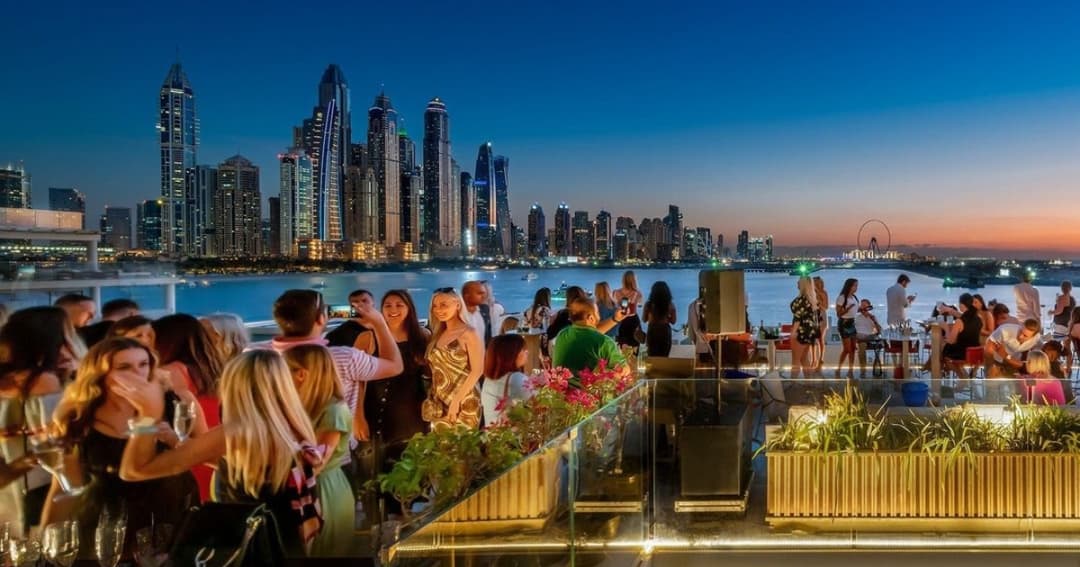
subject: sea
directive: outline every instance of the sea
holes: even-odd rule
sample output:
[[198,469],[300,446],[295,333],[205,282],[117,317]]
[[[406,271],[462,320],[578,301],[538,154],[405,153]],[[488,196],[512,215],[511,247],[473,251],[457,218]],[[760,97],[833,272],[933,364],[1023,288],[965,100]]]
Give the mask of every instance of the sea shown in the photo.
[[[486,280],[492,284],[495,296],[508,313],[521,312],[528,308],[536,291],[543,286],[556,290],[563,284],[581,286],[591,292],[597,282],[608,281],[614,290],[620,286],[623,269],[569,268],[549,269],[458,270],[324,274],[296,274],[253,276],[225,276],[198,278],[177,287],[177,311],[196,315],[231,311],[249,322],[270,321],[273,302],[285,289],[314,288],[320,290],[330,305],[346,305],[349,292],[359,289],[369,290],[378,298],[390,289],[405,289],[412,295],[422,318],[426,318],[433,290],[444,287],[459,287],[468,280]],[[886,289],[895,283],[900,273],[908,273],[912,280],[906,290],[917,298],[907,315],[914,320],[928,318],[938,301],[954,304],[965,289],[943,287],[941,279],[893,269],[821,269],[812,275],[823,277],[832,304],[847,278],[859,280],[857,296],[871,300],[879,319],[884,323]],[[783,273],[748,272],[744,275],[751,324],[778,325],[791,320],[789,303],[797,294],[797,277]],[[641,269],[634,271],[645,296],[654,282],[663,281],[669,285],[676,303],[680,322],[685,321],[688,305],[698,294],[698,269]],[[103,300],[129,296],[150,312],[164,308],[164,294],[159,287],[104,288]],[[976,291],[988,301],[995,299],[1008,305],[1015,313],[1012,286],[989,285]],[[1059,288],[1040,286],[1040,298],[1046,309],[1054,304]],[[525,279],[530,272],[536,274],[536,280]]]

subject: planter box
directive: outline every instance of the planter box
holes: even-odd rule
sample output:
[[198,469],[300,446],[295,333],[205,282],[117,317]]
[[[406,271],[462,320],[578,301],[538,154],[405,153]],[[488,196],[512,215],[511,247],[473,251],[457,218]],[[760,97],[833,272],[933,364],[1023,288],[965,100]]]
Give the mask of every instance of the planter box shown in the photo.
[[562,453],[559,448],[550,448],[531,456],[446,512],[436,521],[423,528],[421,532],[434,531],[453,534],[492,533],[542,529],[553,514],[558,502],[558,490],[560,485],[559,468]]
[[817,528],[856,529],[861,531],[910,529],[942,531],[1025,530],[1073,530],[1080,524],[1080,455],[1019,453],[1009,454],[975,454],[972,459],[962,457],[949,464],[947,455],[892,452],[821,455],[775,451],[767,453],[767,520],[770,524]]

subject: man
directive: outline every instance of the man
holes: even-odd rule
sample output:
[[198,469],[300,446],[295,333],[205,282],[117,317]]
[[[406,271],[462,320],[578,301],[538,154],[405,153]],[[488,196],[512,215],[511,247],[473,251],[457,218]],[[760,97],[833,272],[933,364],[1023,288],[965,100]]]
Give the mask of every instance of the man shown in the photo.
[[[325,337],[329,346],[350,346],[374,355],[378,352],[373,332],[359,323],[356,319],[349,319],[330,332]],[[369,290],[359,289],[350,293],[348,297],[349,303],[353,310],[358,313],[364,308],[375,311],[375,300],[373,295]]]
[[889,288],[886,293],[887,305],[887,324],[894,325],[900,324],[907,320],[906,310],[915,301],[915,295],[906,295],[906,287],[910,282],[910,278],[905,274],[901,274],[898,278],[896,284]]
[[598,330],[599,312],[595,302],[589,297],[574,299],[567,307],[572,325],[561,331],[556,339],[552,355],[552,362],[554,366],[564,367],[576,374],[584,369],[595,369],[601,360],[605,360],[609,369],[627,363],[615,341]]
[[[403,363],[400,353],[385,321],[377,310],[361,305],[357,315],[358,322],[373,332],[376,342],[381,346],[378,358],[349,346],[328,346],[343,386],[346,404],[355,412],[363,410],[358,405],[362,383],[396,376],[403,371]],[[306,289],[288,290],[276,300],[273,309],[273,316],[283,334],[267,342],[254,344],[248,349],[269,348],[281,352],[293,346],[305,344],[328,344],[322,336],[328,317],[328,308],[319,292]]]
[[866,299],[861,299],[855,320],[855,325],[858,354],[858,359],[860,367],[860,378],[866,378],[866,355],[868,343],[873,340],[877,339],[881,331],[881,327],[878,321],[872,312],[873,306],[871,302]]
[[93,299],[84,295],[76,293],[72,293],[63,296],[55,301],[54,306],[62,308],[67,313],[68,317],[72,324],[76,329],[80,329],[88,325],[90,321],[94,318],[96,310],[96,304]]
[[492,336],[492,319],[491,308],[487,301],[487,289],[482,281],[473,280],[465,283],[462,288],[461,295],[466,307],[465,317],[476,331],[483,335],[485,345],[489,342]]
[[1032,285],[1033,275],[1032,271],[1025,271],[1021,283],[1016,284],[1013,289],[1014,295],[1016,302],[1016,317],[1022,320],[1032,319],[1041,324],[1040,304],[1039,291]]
[[1032,349],[1039,345],[1041,338],[1039,332],[1041,328],[1039,322],[1034,319],[1026,319],[1022,325],[1008,323],[998,326],[992,334],[988,337],[984,346],[984,361],[986,365],[987,377],[1013,377],[1023,368],[1024,362],[1023,357]]
[[106,302],[102,308],[102,321],[78,329],[78,333],[88,349],[104,339],[115,322],[130,316],[139,315],[140,311],[139,305],[135,301],[122,298]]

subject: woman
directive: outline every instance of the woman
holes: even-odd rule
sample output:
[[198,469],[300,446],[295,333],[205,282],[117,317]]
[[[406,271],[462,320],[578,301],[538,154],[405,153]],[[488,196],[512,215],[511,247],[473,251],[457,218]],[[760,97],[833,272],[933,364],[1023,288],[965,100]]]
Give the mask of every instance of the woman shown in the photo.
[[968,378],[965,366],[967,359],[967,349],[980,346],[980,340],[982,328],[982,319],[975,305],[974,295],[963,293],[959,299],[959,313],[953,312],[949,313],[958,316],[948,329],[945,338],[945,344],[942,353],[947,365],[953,369],[960,378]]
[[638,306],[643,300],[643,294],[639,289],[635,273],[631,270],[626,270],[622,278],[622,287],[614,292],[613,297],[616,304],[621,304],[622,300],[626,299],[628,303],[625,317],[618,326],[616,340],[621,345],[628,345],[636,348],[640,344],[639,335],[641,331],[641,321],[637,313]]
[[810,354],[813,358],[817,374],[821,375],[824,362],[825,342],[829,326],[828,320],[827,309],[829,302],[829,296],[825,289],[824,282],[820,276],[813,277],[814,290],[816,295],[819,325],[820,331],[816,345]]
[[354,529],[355,502],[350,484],[342,468],[343,462],[348,462],[349,450],[349,437],[352,431],[352,414],[344,400],[343,391],[331,354],[324,345],[306,344],[287,349],[283,354],[296,387],[299,399],[313,424],[317,446],[324,449],[322,467],[315,469],[325,525],[312,544],[311,555],[325,557],[344,557],[349,553],[351,541],[355,538]]
[[1061,284],[1061,293],[1057,295],[1055,307],[1048,312],[1053,316],[1053,332],[1057,335],[1065,335],[1068,331],[1068,325],[1071,320],[1072,314],[1076,305],[1075,299],[1071,296],[1072,285],[1070,281],[1063,281]]
[[792,315],[791,353],[792,359],[792,378],[797,378],[801,375],[808,378],[815,367],[812,352],[818,343],[821,330],[817,297],[813,281],[808,277],[803,276],[798,279],[798,287],[799,295],[789,304]]
[[993,331],[995,327],[993,314],[984,299],[980,294],[973,294],[973,304],[981,322],[979,345],[985,344],[986,339]]
[[1060,381],[1051,375],[1051,367],[1049,357],[1040,350],[1033,350],[1028,353],[1028,357],[1026,362],[1028,385],[1026,386],[1028,402],[1039,405],[1057,405],[1062,406],[1066,404],[1066,400],[1064,390]]
[[131,338],[152,349],[154,348],[156,339],[151,320],[140,315],[133,315],[119,320],[111,326],[108,332],[108,337],[118,337]]
[[231,313],[213,313],[200,318],[200,322],[206,331],[212,343],[216,345],[220,353],[222,363],[226,362],[245,350],[250,342],[248,330],[239,316]]
[[[79,521],[81,546],[86,557],[94,544],[94,530],[103,511],[111,515],[126,514],[127,526],[123,556],[129,557],[134,549],[136,531],[153,523],[179,525],[189,507],[198,503],[198,488],[190,472],[178,470],[153,482],[129,482],[119,477],[118,473],[127,440],[133,433],[129,424],[139,415],[134,405],[113,389],[122,381],[138,382],[143,385],[155,384],[156,404],[163,409],[156,422],[171,423],[175,403],[182,400],[194,401],[189,393],[180,394],[173,391],[163,378],[155,378],[155,357],[149,348],[133,339],[115,337],[108,338],[94,346],[80,364],[75,381],[67,388],[56,412],[56,421],[61,429],[67,446],[74,448],[74,455],[66,468],[65,474],[82,475],[88,482],[86,491],[77,499],[54,499],[60,492],[59,482],[53,481],[42,524],[73,519]],[[152,427],[153,433],[148,435],[150,452],[166,449],[163,443],[175,443],[176,439],[169,429]],[[192,441],[206,431],[205,422],[197,418]]]
[[648,325],[646,337],[647,352],[649,356],[666,357],[670,354],[672,343],[672,326],[676,321],[676,311],[669,286],[664,281],[657,281],[652,286],[649,297],[644,306],[644,320]]
[[1068,335],[1065,339],[1065,353],[1064,351],[1066,373],[1071,374],[1072,360],[1080,350],[1080,309],[1074,309],[1068,327]]
[[[609,283],[605,281],[601,281],[596,283],[594,287],[594,297],[600,314],[599,320],[613,319],[618,306]],[[605,334],[613,338],[616,338],[617,327],[614,327]]]
[[[273,513],[286,548],[293,555],[304,555],[306,547],[318,532],[319,518],[309,501],[311,494],[303,492],[313,474],[313,467],[322,465],[315,448],[315,433],[294,386],[288,367],[281,356],[272,350],[251,350],[241,354],[225,365],[220,383],[222,425],[171,450],[157,452],[152,435],[133,435],[124,449],[120,472],[121,478],[131,481],[144,481],[179,474],[202,462],[219,462],[215,486],[216,500],[225,502],[266,503]],[[163,418],[165,408],[160,401],[160,384],[120,378],[110,388],[130,401],[139,415],[158,422]]]
[[481,394],[485,425],[490,426],[501,421],[509,404],[529,398],[529,392],[525,386],[526,376],[523,371],[528,356],[528,352],[524,338],[519,335],[506,335],[493,338],[488,347],[484,363],[484,379]]
[[[385,465],[397,460],[409,439],[415,434],[425,432],[425,424],[421,415],[421,406],[424,400],[424,380],[428,371],[425,356],[430,336],[429,331],[420,325],[413,300],[407,290],[390,290],[382,297],[381,310],[402,357],[404,368],[402,373],[392,378],[370,382],[364,402],[364,413],[369,423],[372,440],[379,444]],[[388,466],[380,466],[380,470],[387,470]]]
[[[216,427],[220,422],[220,405],[218,393],[218,383],[222,370],[223,363],[221,351],[214,345],[204,327],[195,317],[185,314],[173,314],[154,321],[153,326],[156,337],[155,348],[163,370],[169,373],[173,388],[179,392],[191,392],[198,401],[209,427]],[[199,486],[201,496],[204,502],[209,499],[212,473],[212,467],[200,465],[193,470]]]
[[545,332],[549,325],[551,317],[551,290],[547,287],[542,287],[535,293],[533,301],[529,308],[524,312],[525,321],[529,328],[530,332]]
[[[34,307],[14,312],[0,331],[0,460],[21,470],[26,468],[28,435],[47,424],[60,398],[63,387],[85,352],[83,346],[65,312],[58,307]],[[9,522],[16,535],[22,534],[32,526],[38,524],[50,482],[49,474],[39,468],[34,469],[0,489],[0,524]]]
[[846,359],[848,363],[847,377],[850,379],[854,378],[853,368],[857,350],[858,343],[857,339],[856,318],[859,312],[860,301],[855,294],[858,288],[858,280],[854,278],[848,278],[844,283],[842,289],[835,306],[838,323],[838,329],[842,342],[842,350],[835,375],[839,378]]
[[474,428],[479,426],[481,411],[480,400],[476,387],[483,370],[484,347],[482,338],[469,324],[465,316],[465,303],[453,288],[442,288],[435,291],[431,301],[429,320],[433,326],[432,336],[427,348],[426,359],[431,370],[432,384],[427,398],[422,405],[423,418],[431,424],[432,428],[460,425]]

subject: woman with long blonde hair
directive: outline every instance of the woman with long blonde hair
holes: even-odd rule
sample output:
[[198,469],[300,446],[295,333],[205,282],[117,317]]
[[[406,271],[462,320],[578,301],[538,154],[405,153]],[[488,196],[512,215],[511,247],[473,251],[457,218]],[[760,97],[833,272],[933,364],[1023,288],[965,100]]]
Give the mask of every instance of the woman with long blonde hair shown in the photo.
[[[129,382],[153,388],[154,403],[162,409],[159,420],[170,424],[177,404],[194,404],[194,399],[189,393],[179,394],[171,390],[167,379],[157,372],[155,356],[148,347],[133,339],[112,336],[96,344],[82,360],[74,382],[67,387],[55,414],[55,421],[67,447],[74,449],[64,468],[65,477],[86,483],[86,492],[78,499],[55,499],[61,492],[61,484],[54,478],[42,520],[42,525],[70,519],[78,520],[84,545],[92,545],[94,530],[102,513],[117,514],[126,509],[127,521],[126,555],[134,549],[135,531],[156,522],[177,525],[189,507],[199,502],[197,484],[187,469],[176,470],[152,482],[130,482],[117,474],[128,437],[134,433],[130,428],[138,413],[135,407],[114,389],[119,384]],[[165,445],[177,441],[171,431],[165,431],[152,422],[144,432],[151,452],[164,449]],[[206,430],[204,420],[196,419],[191,442],[202,437]]]
[[318,446],[325,447],[322,469],[317,470],[317,482],[325,525],[312,544],[311,555],[327,557],[342,557],[348,554],[354,534],[354,517],[355,509],[352,489],[341,465],[348,460],[350,435],[353,422],[352,414],[344,400],[344,395],[330,351],[322,345],[306,344],[287,349],[283,355],[291,373],[300,401],[312,422]]
[[[599,320],[614,319],[618,305],[615,299],[613,290],[607,281],[600,281],[595,284],[593,297],[596,302],[599,313]],[[615,326],[605,334],[613,338],[615,338],[618,327]]]
[[471,427],[478,427],[482,408],[476,386],[483,372],[484,356],[484,346],[481,336],[469,324],[465,314],[465,303],[453,288],[442,288],[435,291],[431,301],[429,322],[432,327],[432,336],[427,348],[426,357],[432,376],[432,386],[422,406],[422,417],[434,427],[462,424]]
[[[120,470],[121,478],[131,481],[142,481],[177,474],[198,463],[219,462],[215,486],[215,500],[229,502],[262,502],[268,504],[278,523],[288,551],[293,554],[304,554],[306,545],[315,537],[320,522],[314,510],[297,498],[298,486],[306,486],[306,481],[295,482],[296,475],[308,478],[320,461],[313,452],[316,438],[311,421],[304,410],[287,365],[281,355],[271,350],[252,350],[240,354],[226,365],[219,384],[222,413],[221,425],[168,451],[156,452],[153,438],[146,435],[132,435],[124,450]],[[158,384],[119,379],[113,389],[132,403],[140,416],[159,422],[163,415]]]
[[829,327],[828,314],[829,296],[825,288],[823,279],[819,276],[813,276],[814,291],[816,296],[818,322],[820,331],[816,346],[812,351],[814,369],[818,375],[822,375],[824,360],[826,338]]
[[644,299],[643,293],[640,291],[635,273],[631,270],[626,270],[622,277],[622,287],[613,292],[613,300],[618,305],[625,299],[627,303],[625,318],[619,323],[616,333],[616,340],[621,345],[628,345],[636,348],[640,344],[641,332],[641,321],[638,315],[638,305],[642,303]]
[[791,302],[790,307],[792,314],[791,352],[792,360],[792,378],[797,378],[801,375],[808,376],[816,368],[813,357],[813,350],[816,346],[820,335],[817,296],[812,280],[808,277],[799,277],[798,284],[799,295]]

